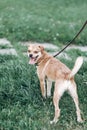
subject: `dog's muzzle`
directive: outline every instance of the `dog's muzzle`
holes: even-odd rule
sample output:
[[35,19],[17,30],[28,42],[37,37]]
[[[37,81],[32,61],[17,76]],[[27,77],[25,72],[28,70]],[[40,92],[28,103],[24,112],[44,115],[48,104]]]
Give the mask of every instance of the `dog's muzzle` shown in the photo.
[[35,57],[34,58],[32,54],[30,54],[29,57],[30,59],[29,64],[35,64],[38,57],[38,55]]

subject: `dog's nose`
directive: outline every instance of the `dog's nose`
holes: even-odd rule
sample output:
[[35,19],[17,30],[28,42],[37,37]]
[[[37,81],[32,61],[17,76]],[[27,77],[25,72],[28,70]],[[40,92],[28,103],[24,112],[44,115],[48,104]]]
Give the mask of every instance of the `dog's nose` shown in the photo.
[[34,56],[31,54],[28,56],[31,58]]

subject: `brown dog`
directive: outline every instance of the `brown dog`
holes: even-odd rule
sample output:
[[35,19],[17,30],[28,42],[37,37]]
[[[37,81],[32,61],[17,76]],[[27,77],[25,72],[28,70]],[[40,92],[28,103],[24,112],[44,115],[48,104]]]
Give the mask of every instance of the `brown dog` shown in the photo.
[[57,122],[60,115],[59,102],[60,99],[64,92],[67,91],[69,92],[75,103],[76,108],[77,120],[78,122],[82,122],[80,111],[78,98],[76,84],[74,80],[74,75],[77,73],[81,66],[83,62],[83,58],[82,57],[78,57],[72,70],[71,70],[65,65],[61,62],[55,58],[51,56],[45,51],[43,46],[34,44],[30,44],[28,48],[28,55],[30,59],[29,64],[37,64],[37,72],[40,82],[41,91],[44,98],[45,97],[46,97],[45,79],[46,76],[47,84],[47,96],[49,96],[51,95],[51,91],[52,81],[55,81],[55,88],[54,92],[53,101],[55,108],[55,115],[53,121],[51,121],[51,123],[55,123]]

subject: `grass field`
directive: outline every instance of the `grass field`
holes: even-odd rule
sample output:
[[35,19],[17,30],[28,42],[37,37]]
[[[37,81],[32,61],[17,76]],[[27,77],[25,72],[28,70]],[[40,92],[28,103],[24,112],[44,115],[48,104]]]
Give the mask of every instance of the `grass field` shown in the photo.
[[[28,65],[28,58],[22,54],[19,50],[19,46],[17,44],[16,49],[19,55],[18,57],[9,55],[0,56],[0,129],[3,130],[58,130],[56,129],[63,130],[86,130],[87,128],[87,62],[84,62],[84,63],[81,69],[78,73],[75,79],[78,86],[78,92],[80,104],[81,112],[84,121],[83,125],[76,122],[76,118],[75,107],[71,97],[66,93],[65,93],[60,102],[61,114],[59,122],[55,125],[50,125],[50,120],[52,120],[54,115],[54,109],[52,101],[52,96],[48,99],[44,100],[41,95],[39,83],[36,73],[36,69],[35,66],[32,66]],[[72,61],[64,60],[66,59],[61,59],[61,61],[62,61],[71,68],[72,68],[75,60],[79,52],[79,55],[87,56],[87,53],[83,53],[79,51],[71,50],[73,51],[67,52],[70,55],[74,54],[72,57]],[[53,92],[52,90],[52,94],[53,96]]]
[[[87,61],[85,61],[82,67],[78,73],[75,77],[76,82],[78,86],[78,92],[81,111],[82,116],[84,120],[84,124],[80,124],[76,122],[76,118],[75,107],[72,99],[66,92],[60,102],[61,114],[59,122],[56,124],[50,125],[50,120],[52,120],[54,115],[54,109],[52,100],[53,94],[53,88],[52,91],[52,96],[46,100],[42,98],[39,83],[36,72],[36,67],[28,65],[28,57],[23,55],[23,51],[27,51],[27,48],[19,44],[19,41],[24,41],[29,40],[43,42],[43,41],[48,42],[52,42],[57,45],[64,44],[71,39],[82,25],[86,19],[87,1],[85,0],[81,0],[77,1],[73,0],[43,0],[45,1],[37,0],[38,1],[30,0],[4,0],[0,2],[0,37],[6,37],[11,40],[13,46],[16,50],[19,56],[5,55],[0,55],[0,130],[87,130]],[[67,53],[72,59],[71,61],[61,58],[59,59],[62,61],[68,66],[72,68],[77,57],[81,55],[87,57],[87,52],[82,52],[78,50],[67,51]],[[76,44],[87,45],[87,29],[85,29],[81,35],[80,35],[76,41]],[[0,49],[8,48],[8,46],[0,46]]]
[[[34,1],[36,0],[2,0],[4,1],[0,1],[0,37],[7,37],[13,41],[14,40],[20,41],[25,40],[23,41],[30,40],[37,41],[44,42],[42,41],[48,42],[52,42],[56,44],[62,43],[63,44],[67,43],[66,42],[71,40],[81,27],[83,24],[87,19],[87,1],[85,0],[81,1],[83,0],[76,1],[76,0],[52,0],[43,0],[45,1],[40,0]],[[76,43],[80,44],[85,45],[87,44],[87,29],[85,29],[81,35],[78,38]]]

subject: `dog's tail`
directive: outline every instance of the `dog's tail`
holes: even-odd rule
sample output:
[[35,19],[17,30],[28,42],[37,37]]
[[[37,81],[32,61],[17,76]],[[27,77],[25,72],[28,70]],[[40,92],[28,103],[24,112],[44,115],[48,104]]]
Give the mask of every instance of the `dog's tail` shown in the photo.
[[75,64],[69,76],[69,78],[72,78],[79,70],[83,63],[83,57],[78,57],[76,60]]

